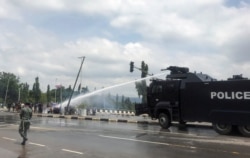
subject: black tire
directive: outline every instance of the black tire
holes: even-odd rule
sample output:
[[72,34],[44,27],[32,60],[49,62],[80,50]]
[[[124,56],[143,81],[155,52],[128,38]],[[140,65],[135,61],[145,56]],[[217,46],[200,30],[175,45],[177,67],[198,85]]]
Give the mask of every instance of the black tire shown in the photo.
[[179,120],[179,124],[185,126],[186,126],[187,122],[181,120],[180,122]]
[[167,129],[170,127],[171,123],[170,119],[168,115],[164,113],[160,113],[159,116],[159,123],[162,128]]
[[180,120],[182,121],[179,121],[178,129],[179,128],[181,130],[185,130],[187,126],[186,125],[187,122]]
[[239,131],[243,136],[250,137],[250,125],[241,125],[243,126],[238,126],[238,129]]
[[213,123],[213,127],[216,132],[223,135],[227,135],[231,133],[233,128],[232,129],[232,125],[227,124]]

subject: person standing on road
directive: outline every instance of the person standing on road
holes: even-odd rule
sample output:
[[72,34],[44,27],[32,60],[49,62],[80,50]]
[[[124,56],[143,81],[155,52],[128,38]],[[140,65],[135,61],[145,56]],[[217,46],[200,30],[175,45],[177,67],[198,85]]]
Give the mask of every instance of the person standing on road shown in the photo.
[[19,127],[19,133],[23,139],[23,142],[20,144],[25,145],[25,142],[28,140],[27,135],[27,130],[29,129],[30,125],[30,120],[32,117],[32,111],[29,106],[30,106],[30,103],[25,103],[24,107],[21,109],[20,116],[21,121]]

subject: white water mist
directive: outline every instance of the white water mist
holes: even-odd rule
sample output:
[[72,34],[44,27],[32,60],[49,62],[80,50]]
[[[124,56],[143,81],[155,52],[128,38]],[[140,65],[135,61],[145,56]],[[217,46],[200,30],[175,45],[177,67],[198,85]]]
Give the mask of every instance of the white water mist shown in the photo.
[[[167,73],[165,71],[164,73],[160,73],[152,76],[149,76],[147,77],[134,80],[122,83],[111,86],[97,90],[89,93],[78,96],[74,98],[72,98],[71,103],[70,107],[71,106],[78,106],[80,101],[85,98],[88,97],[89,97],[102,92],[105,91],[126,85],[140,81],[150,79],[156,77],[161,76]],[[63,108],[67,106],[68,100],[67,100],[63,102],[61,106]],[[59,104],[58,106],[60,106]]]

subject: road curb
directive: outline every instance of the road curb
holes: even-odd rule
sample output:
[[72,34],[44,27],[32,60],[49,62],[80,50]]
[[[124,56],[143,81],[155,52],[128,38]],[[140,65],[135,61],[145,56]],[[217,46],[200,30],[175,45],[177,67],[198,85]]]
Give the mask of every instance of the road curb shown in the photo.
[[67,115],[51,114],[33,114],[33,116],[40,117],[58,118],[64,119],[81,120],[89,120],[94,121],[111,122],[128,123],[146,124],[157,124],[156,122],[140,120],[130,119],[125,119],[117,118],[119,119],[110,118],[106,118],[90,116],[77,116]]
[[[69,115],[51,114],[45,114],[33,113],[33,116],[36,117],[40,117],[57,118],[64,119],[81,120],[99,121],[106,122],[112,122],[127,123],[131,123],[149,125],[159,125],[158,121],[156,120],[151,120],[145,117],[143,117],[136,119],[137,118],[133,119],[117,118],[118,119],[112,118],[93,116],[85,116]],[[186,126],[201,126],[207,128],[213,128],[212,125],[212,123],[208,122],[190,122],[186,124],[188,125]],[[174,125],[178,125],[178,122],[173,122]],[[14,112],[16,113],[10,112],[17,115],[19,115],[19,113]],[[4,111],[2,112],[7,112],[5,111]],[[147,119],[149,120],[146,120]]]

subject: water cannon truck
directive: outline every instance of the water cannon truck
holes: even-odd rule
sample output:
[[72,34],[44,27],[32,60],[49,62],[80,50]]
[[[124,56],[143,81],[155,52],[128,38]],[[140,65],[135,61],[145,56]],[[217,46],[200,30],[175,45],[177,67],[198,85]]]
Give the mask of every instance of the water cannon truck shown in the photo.
[[158,119],[160,126],[166,129],[172,125],[172,122],[177,122],[180,124],[184,124],[188,122],[210,122],[217,133],[227,135],[231,133],[234,129],[238,129],[241,134],[250,138],[250,80],[239,75],[234,75],[233,77],[226,80],[219,81],[206,74],[193,72],[195,73],[189,72],[189,68],[183,67],[171,66],[165,69],[171,72],[165,79],[152,79],[150,84],[147,88],[147,103],[143,104],[135,104],[136,115],[144,114],[146,113],[153,119]]

